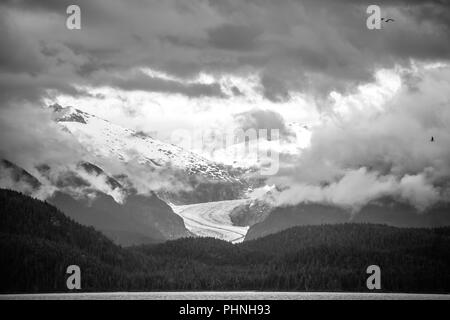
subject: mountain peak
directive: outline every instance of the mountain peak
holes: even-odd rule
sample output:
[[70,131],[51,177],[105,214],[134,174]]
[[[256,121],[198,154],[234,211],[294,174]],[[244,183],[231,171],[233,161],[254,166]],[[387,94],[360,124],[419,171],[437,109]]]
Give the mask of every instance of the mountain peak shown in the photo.
[[72,106],[64,107],[58,104],[53,104],[48,107],[53,109],[54,117],[55,121],[60,122],[76,122],[84,124],[87,124],[87,119],[94,116],[73,107]]
[[189,174],[194,174],[210,180],[221,181],[237,181],[226,168],[195,153],[177,146],[154,138],[139,131],[126,128],[95,116],[70,106],[64,108],[57,103],[49,107],[54,108],[55,120],[71,133],[90,152],[98,158],[118,160],[122,162],[127,162],[135,160],[139,163],[153,168],[162,167],[172,167],[179,170],[182,170]]

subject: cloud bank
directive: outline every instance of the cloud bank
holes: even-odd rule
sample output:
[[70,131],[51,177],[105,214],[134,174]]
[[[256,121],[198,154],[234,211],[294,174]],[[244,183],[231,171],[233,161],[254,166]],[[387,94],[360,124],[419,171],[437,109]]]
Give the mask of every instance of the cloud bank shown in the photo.
[[[246,128],[278,128],[288,136],[287,121],[302,119],[313,122],[311,142],[298,158],[286,157],[278,175],[267,181],[282,186],[279,204],[293,204],[302,201],[330,201],[345,206],[357,207],[377,197],[391,195],[410,201],[423,211],[438,200],[448,199],[450,164],[449,60],[450,54],[450,2],[434,0],[414,1],[408,0],[378,1],[384,15],[396,20],[377,31],[366,29],[366,9],[371,1],[293,0],[268,1],[238,0],[149,1],[97,0],[57,0],[41,1],[7,0],[0,3],[0,26],[2,30],[2,45],[0,49],[0,155],[28,169],[38,162],[64,164],[80,158],[80,149],[71,138],[59,132],[47,114],[39,108],[44,101],[65,100],[78,107],[143,132],[163,132],[167,136],[175,129],[208,126],[221,129],[231,124]],[[79,4],[82,14],[82,30],[72,31],[65,29],[67,5]]]
[[[356,209],[373,200],[382,197],[389,196],[410,202],[420,210],[424,210],[438,201],[448,201],[448,193],[450,186],[450,99],[450,66],[425,67],[421,66],[414,73],[417,78],[413,91],[405,80],[397,91],[379,104],[377,108],[364,101],[367,95],[356,94],[339,101],[323,123],[313,129],[310,147],[304,150],[300,157],[295,159],[294,167],[287,166],[278,175],[269,181],[285,188],[277,194],[276,204],[281,205],[289,205],[305,202],[327,202]],[[398,76],[404,74],[400,69]]]
[[[173,0],[164,1],[82,0],[43,1],[6,0],[1,5],[2,48],[0,52],[0,86],[3,99],[14,97],[14,89],[19,90],[20,98],[38,98],[53,91],[75,95],[83,95],[78,86],[101,85],[114,85],[110,75],[146,67],[187,80],[204,73],[215,75],[252,73],[260,76],[261,93],[269,100],[276,101],[288,99],[294,91],[324,96],[333,90],[343,91],[373,79],[373,72],[381,66],[388,68],[398,64],[409,65],[411,60],[433,61],[437,60],[448,61],[450,54],[450,44],[448,40],[450,5],[444,1],[378,1],[384,15],[395,18],[395,22],[379,31],[368,30],[365,25],[369,1],[311,1],[282,1],[198,0],[183,3]],[[177,82],[141,77],[115,84],[130,90],[177,92],[191,96],[221,94],[217,84],[203,87],[185,87]],[[66,8],[73,3],[79,5],[82,13],[82,29],[74,32],[65,28]]]

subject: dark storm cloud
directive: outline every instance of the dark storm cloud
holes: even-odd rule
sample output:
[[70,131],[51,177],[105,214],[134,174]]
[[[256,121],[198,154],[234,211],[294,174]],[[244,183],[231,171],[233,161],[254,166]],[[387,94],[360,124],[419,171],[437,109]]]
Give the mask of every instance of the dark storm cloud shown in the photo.
[[24,72],[32,74],[41,71],[43,67],[39,54],[38,48],[34,47],[33,46],[26,37],[16,38],[14,31],[9,25],[7,21],[8,17],[6,13],[0,11],[0,29],[2,33],[0,55],[0,72]]
[[185,83],[178,81],[149,76],[141,72],[139,72],[128,78],[116,78],[111,81],[111,86],[119,88],[123,90],[132,91],[138,90],[143,91],[167,93],[177,93],[185,95],[189,97],[200,97],[205,96],[212,97],[210,96],[220,97],[225,96],[219,84],[215,83],[210,84],[192,83]]
[[241,26],[230,24],[225,24],[208,30],[208,41],[212,46],[220,49],[233,50],[244,51],[248,50],[255,49],[257,45],[257,37],[261,34],[261,30],[255,27],[245,26]]
[[[253,72],[261,75],[261,93],[268,99],[275,101],[288,100],[292,92],[300,92],[323,96],[332,90],[344,91],[372,79],[373,71],[381,67],[391,67],[396,64],[409,64],[412,59],[427,61],[448,61],[450,54],[449,27],[450,1],[377,1],[382,10],[382,15],[394,18],[396,22],[383,26],[382,30],[370,30],[366,29],[367,7],[373,1],[291,0],[269,1],[240,0],[144,1],[99,0],[59,1],[6,0],[1,3],[0,25],[2,30],[2,45],[0,50],[1,96],[11,96],[16,90],[19,95],[21,82],[28,91],[40,95],[51,89],[68,93],[76,86],[105,85],[114,81],[114,75],[143,67],[147,67],[190,80],[201,72],[217,74]],[[194,85],[169,82],[158,79],[138,79],[144,82],[131,81],[119,85],[124,88],[164,92],[176,92],[190,96],[222,96],[217,86]],[[70,31],[65,28],[66,9],[69,4],[80,4],[82,15],[82,30]],[[8,80],[18,89],[7,94],[3,92],[11,89]],[[104,77],[109,73],[111,78]]]
[[54,95],[49,91],[56,91],[61,94],[67,94],[75,97],[90,96],[92,95],[85,90],[74,87],[70,83],[58,80],[57,78],[47,75],[34,75],[24,74],[0,73],[0,106],[6,105],[11,101],[19,102],[20,101],[37,102],[44,98],[50,98]]
[[245,112],[239,113],[234,115],[235,122],[239,128],[245,131],[249,129],[256,129],[254,130],[264,129],[268,130],[270,135],[270,130],[277,129],[281,138],[285,138],[293,135],[286,126],[284,118],[280,114],[276,112],[271,110],[253,109]]
[[231,90],[234,96],[242,96],[243,94],[241,90],[239,90],[239,88],[235,86],[231,87]]
[[285,87],[283,81],[265,74],[265,75],[262,76],[261,80],[261,84],[263,88],[263,93],[264,97],[273,102],[288,100],[289,98],[289,93]]

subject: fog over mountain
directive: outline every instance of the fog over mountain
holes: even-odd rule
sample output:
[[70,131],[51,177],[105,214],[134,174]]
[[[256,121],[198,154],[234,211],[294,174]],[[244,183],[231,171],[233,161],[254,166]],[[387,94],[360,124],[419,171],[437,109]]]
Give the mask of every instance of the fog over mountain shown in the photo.
[[[369,30],[366,25],[368,1],[345,0],[265,1],[240,0],[144,1],[105,0],[45,1],[7,0],[0,3],[0,25],[2,32],[0,52],[0,187],[17,190],[41,199],[70,199],[79,203],[69,206],[69,200],[54,201],[84,222],[110,230],[126,220],[122,217],[110,226],[99,223],[110,208],[115,214],[132,209],[150,215],[149,233],[163,240],[192,235],[194,227],[198,235],[208,234],[207,226],[224,239],[238,239],[220,232],[221,228],[209,213],[212,207],[219,209],[227,230],[238,227],[245,231],[275,213],[284,212],[288,227],[303,219],[286,217],[309,206],[332,207],[333,212],[346,211],[345,221],[355,218],[367,208],[386,199],[417,216],[436,211],[447,212],[450,194],[450,3],[443,1],[378,1],[383,17],[392,17],[396,22],[383,25],[380,30]],[[280,140],[259,142],[256,136],[238,136],[227,146],[227,133],[261,129],[278,130]],[[81,11],[81,30],[71,30],[66,27],[67,6],[77,4]],[[263,176],[260,169],[268,165],[264,156],[247,154],[253,146],[275,158],[277,171]],[[172,208],[186,205],[185,217],[202,219],[185,224]],[[147,233],[139,226],[143,215],[126,227],[126,232]],[[211,204],[204,203],[248,199],[243,206]],[[93,212],[93,217],[79,217],[80,207]],[[390,219],[371,219],[382,224]],[[429,226],[434,224],[418,219]]]

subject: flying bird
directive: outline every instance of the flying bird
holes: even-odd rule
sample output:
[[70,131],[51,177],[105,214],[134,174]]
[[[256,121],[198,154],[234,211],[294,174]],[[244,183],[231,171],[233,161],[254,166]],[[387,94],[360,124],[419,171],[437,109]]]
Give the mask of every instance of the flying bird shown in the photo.
[[434,136],[431,137],[431,142],[434,142]]
[[382,21],[387,22],[394,22],[395,20],[391,18],[386,18],[388,19],[385,18],[381,18]]

